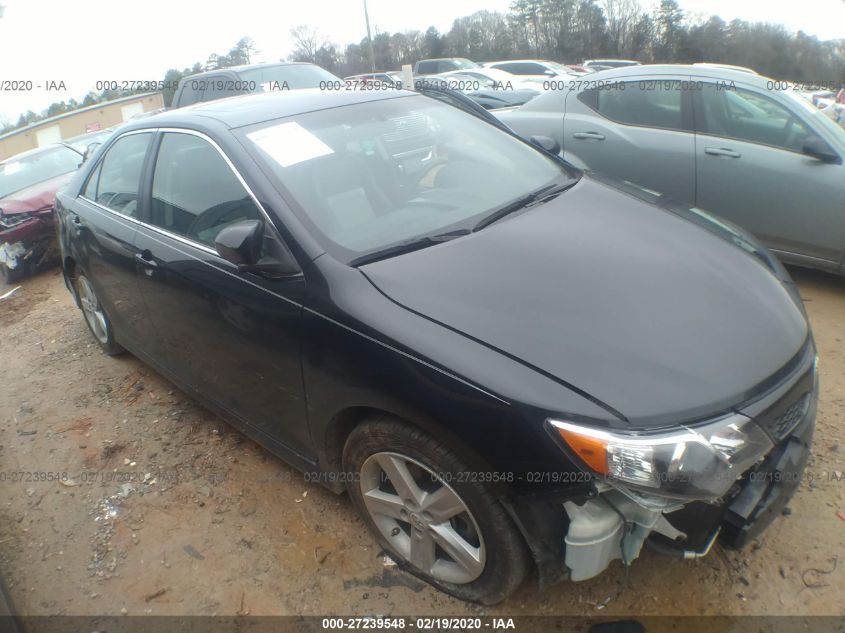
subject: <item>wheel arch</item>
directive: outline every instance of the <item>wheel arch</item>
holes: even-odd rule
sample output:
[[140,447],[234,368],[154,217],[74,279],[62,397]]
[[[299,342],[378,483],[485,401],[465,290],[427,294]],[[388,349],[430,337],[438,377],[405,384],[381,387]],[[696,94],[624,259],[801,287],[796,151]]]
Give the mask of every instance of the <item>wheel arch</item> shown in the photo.
[[[319,458],[322,469],[329,472],[342,472],[342,454],[347,439],[354,429],[366,421],[383,417],[389,417],[428,433],[445,444],[459,456],[470,468],[479,471],[492,471],[492,467],[470,444],[453,432],[444,424],[427,415],[414,412],[392,410],[388,407],[359,405],[345,407],[332,416],[323,431]],[[494,493],[503,500],[511,495],[510,488],[505,484],[490,484]],[[331,487],[339,492],[344,488],[340,483],[337,487]]]

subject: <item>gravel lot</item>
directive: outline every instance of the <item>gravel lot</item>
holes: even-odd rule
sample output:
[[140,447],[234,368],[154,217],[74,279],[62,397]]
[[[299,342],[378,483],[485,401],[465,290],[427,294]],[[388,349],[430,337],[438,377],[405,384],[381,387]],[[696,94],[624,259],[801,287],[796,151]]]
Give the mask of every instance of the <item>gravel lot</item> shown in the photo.
[[[158,614],[383,614],[510,614],[640,614],[845,614],[845,448],[841,428],[845,394],[845,358],[842,340],[845,322],[845,279],[794,269],[820,348],[822,399],[809,475],[791,504],[791,515],[779,518],[759,542],[738,553],[717,549],[698,562],[667,559],[645,551],[626,574],[619,561],[598,578],[582,583],[563,583],[542,593],[529,583],[505,604],[485,609],[457,601],[386,565],[346,498],[304,481],[302,476],[201,407],[133,356],[105,357],[95,346],[56,269],[25,280],[17,293],[0,302],[0,473],[0,564],[16,611],[25,615]],[[66,481],[46,480],[50,474],[68,473]]]

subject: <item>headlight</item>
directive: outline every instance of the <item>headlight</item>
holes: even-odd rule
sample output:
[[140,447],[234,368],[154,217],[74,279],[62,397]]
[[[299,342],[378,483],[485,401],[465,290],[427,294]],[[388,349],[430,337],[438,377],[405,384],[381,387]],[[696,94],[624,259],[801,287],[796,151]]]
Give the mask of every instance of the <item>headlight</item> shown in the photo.
[[591,470],[605,478],[608,483],[632,488],[660,496],[681,499],[714,499],[726,493],[741,474],[774,447],[764,431],[746,416],[735,414],[704,425],[692,427],[681,426],[671,430],[657,433],[630,433],[606,431],[564,421],[548,420],[550,424],[576,456]]

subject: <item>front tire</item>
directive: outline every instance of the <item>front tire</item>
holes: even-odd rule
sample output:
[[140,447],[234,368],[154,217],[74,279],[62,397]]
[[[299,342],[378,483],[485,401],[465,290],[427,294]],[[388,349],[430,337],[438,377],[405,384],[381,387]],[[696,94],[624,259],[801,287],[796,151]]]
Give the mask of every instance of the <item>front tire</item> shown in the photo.
[[343,451],[344,472],[350,473],[347,488],[353,503],[373,536],[400,566],[441,590],[461,599],[490,605],[502,601],[522,584],[530,568],[530,557],[524,540],[501,504],[479,478],[465,476],[472,470],[455,452],[428,434],[396,419],[384,417],[363,422],[350,434]]
[[104,353],[113,356],[121,354],[125,351],[115,340],[113,327],[105,311],[101,305],[91,282],[84,274],[80,273],[76,277],[74,283],[84,318],[89,329]]

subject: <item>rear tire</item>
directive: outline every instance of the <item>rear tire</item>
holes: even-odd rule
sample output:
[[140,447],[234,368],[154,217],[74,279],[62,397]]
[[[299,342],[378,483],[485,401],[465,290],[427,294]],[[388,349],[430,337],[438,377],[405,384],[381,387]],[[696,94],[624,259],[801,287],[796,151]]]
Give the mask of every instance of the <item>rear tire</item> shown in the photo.
[[465,476],[473,470],[450,448],[426,433],[397,419],[382,417],[363,422],[350,433],[343,451],[343,468],[347,476],[347,488],[353,503],[373,536],[398,565],[442,591],[461,599],[491,605],[504,600],[522,584],[531,566],[530,554],[522,536],[497,498],[479,479]]
[[113,326],[99,300],[90,281],[84,274],[79,273],[74,280],[74,285],[86,323],[94,338],[105,354],[112,356],[118,355],[126,351],[115,340]]

